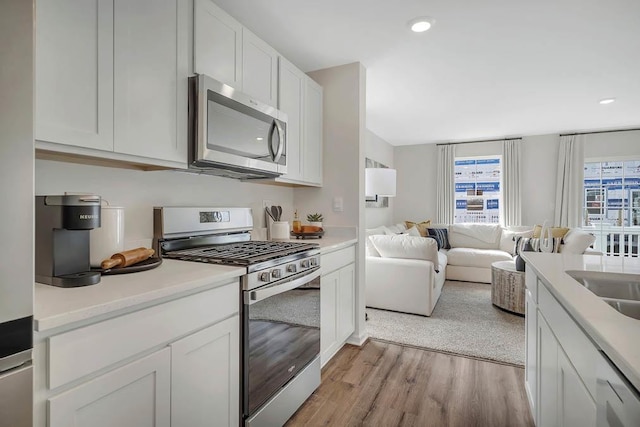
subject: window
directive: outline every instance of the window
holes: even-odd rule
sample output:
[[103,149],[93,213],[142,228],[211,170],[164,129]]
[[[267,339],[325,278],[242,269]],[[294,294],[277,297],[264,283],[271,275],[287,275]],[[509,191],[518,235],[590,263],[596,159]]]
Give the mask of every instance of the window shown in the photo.
[[584,191],[583,226],[596,236],[595,248],[608,255],[638,257],[638,243],[640,236],[640,160],[634,159],[624,159],[616,161],[586,161],[584,169]]
[[502,202],[501,167],[502,160],[501,156],[455,158],[454,167],[455,202],[454,223],[501,223]]

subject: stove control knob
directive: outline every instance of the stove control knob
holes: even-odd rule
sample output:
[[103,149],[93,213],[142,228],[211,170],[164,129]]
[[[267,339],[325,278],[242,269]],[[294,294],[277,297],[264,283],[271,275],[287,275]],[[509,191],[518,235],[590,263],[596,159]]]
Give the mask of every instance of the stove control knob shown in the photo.
[[286,271],[290,273],[295,273],[297,270],[297,266],[294,264],[291,264],[287,265]]
[[271,274],[273,278],[280,278],[281,276],[282,271],[279,269],[275,269],[271,271]]
[[301,261],[301,267],[304,268],[309,268],[310,264],[310,263],[309,259],[306,259]]
[[318,265],[317,258],[311,258],[310,261],[310,265],[313,267]]
[[270,276],[269,272],[263,272],[259,274],[259,280],[263,282],[269,282],[270,278]]

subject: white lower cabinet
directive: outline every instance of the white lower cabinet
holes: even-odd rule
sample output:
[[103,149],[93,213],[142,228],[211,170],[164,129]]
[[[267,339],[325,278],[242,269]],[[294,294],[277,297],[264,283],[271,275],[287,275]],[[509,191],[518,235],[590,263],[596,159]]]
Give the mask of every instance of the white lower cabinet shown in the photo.
[[558,356],[558,366],[559,388],[558,411],[558,426],[592,427],[596,427],[597,408],[595,403],[564,351],[559,347]]
[[240,328],[238,296],[239,283],[236,281],[100,321],[68,328],[48,336],[35,333],[34,364],[36,368],[34,382],[34,427],[108,427],[162,427],[239,426],[240,345],[239,332]]
[[537,425],[541,427],[553,427],[557,426],[558,416],[557,404],[558,396],[558,344],[546,321],[542,315],[538,312],[538,340],[539,362],[539,370],[538,385],[539,395]]
[[116,426],[121,427],[170,426],[169,417],[171,401],[171,371],[170,350],[166,348],[98,377],[48,400],[50,427],[105,427]]
[[237,426],[239,421],[239,316],[233,317],[171,344],[171,369],[172,373],[171,396],[171,426],[176,427],[223,426]]
[[321,256],[321,267],[328,272],[321,276],[321,365],[326,364],[338,351],[355,330],[355,250],[353,246]]
[[[597,409],[594,395],[587,386],[594,381],[597,361],[601,359],[594,344],[588,339],[553,296],[544,284],[533,274],[527,274],[526,309],[525,327],[526,335],[526,347],[525,384],[535,424],[539,427],[583,427],[596,426]],[[534,296],[538,297],[537,303]]]

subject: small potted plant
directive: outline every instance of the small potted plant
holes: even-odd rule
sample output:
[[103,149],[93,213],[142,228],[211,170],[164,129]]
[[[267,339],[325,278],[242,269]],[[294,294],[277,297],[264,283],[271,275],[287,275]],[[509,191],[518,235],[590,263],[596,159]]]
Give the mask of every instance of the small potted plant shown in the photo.
[[307,216],[307,220],[309,223],[309,225],[320,227],[322,227],[323,216],[319,213],[316,213],[312,214],[308,214]]

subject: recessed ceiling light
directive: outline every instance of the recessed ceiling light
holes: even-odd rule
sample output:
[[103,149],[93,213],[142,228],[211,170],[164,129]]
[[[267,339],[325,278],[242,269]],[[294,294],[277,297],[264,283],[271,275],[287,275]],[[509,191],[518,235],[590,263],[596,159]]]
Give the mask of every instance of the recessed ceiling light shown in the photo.
[[430,29],[435,21],[432,17],[420,17],[414,19],[409,22],[409,26],[412,31],[419,33],[424,32]]
[[614,102],[617,99],[613,98],[604,98],[606,99],[602,99],[598,102],[602,105],[610,104]]

